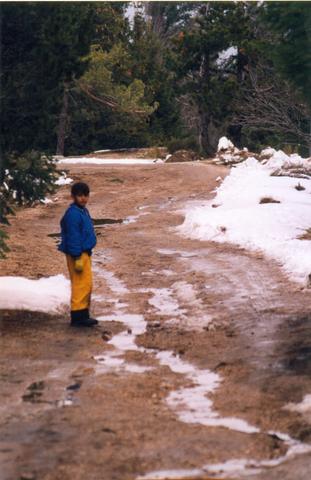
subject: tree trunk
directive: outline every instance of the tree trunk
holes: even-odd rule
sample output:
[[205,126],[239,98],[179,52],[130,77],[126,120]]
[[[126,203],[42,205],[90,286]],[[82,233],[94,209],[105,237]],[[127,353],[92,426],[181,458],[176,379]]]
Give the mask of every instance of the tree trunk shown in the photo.
[[199,97],[197,98],[198,104],[199,126],[198,139],[200,151],[201,154],[206,154],[210,155],[214,153],[215,149],[213,147],[210,143],[209,138],[209,126],[211,121],[210,114],[207,110],[207,108],[203,101],[205,92],[206,85],[208,85],[210,75],[208,58],[203,54],[200,68],[199,75],[200,79],[199,82]]
[[201,154],[205,154],[209,152],[208,129],[209,119],[204,107],[202,109],[202,104],[201,102],[198,109],[199,119],[199,126],[198,139],[200,151]]
[[57,136],[57,144],[56,155],[64,156],[65,146],[65,142],[67,130],[68,118],[69,93],[69,87],[68,83],[64,83],[64,88],[62,108],[59,118],[59,122]]

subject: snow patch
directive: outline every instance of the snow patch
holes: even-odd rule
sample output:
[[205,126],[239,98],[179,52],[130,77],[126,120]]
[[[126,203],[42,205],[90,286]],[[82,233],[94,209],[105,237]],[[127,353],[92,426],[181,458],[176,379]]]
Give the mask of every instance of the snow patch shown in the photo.
[[156,288],[145,289],[144,291],[153,293],[153,297],[147,301],[152,306],[158,311],[160,315],[171,316],[176,316],[184,312],[180,310],[178,302],[174,299],[172,290],[168,288],[154,289]]
[[33,280],[22,277],[6,276],[0,277],[0,308],[3,309],[34,311],[50,313],[56,313],[62,310],[70,301],[70,282],[62,275],[55,276]]
[[237,56],[238,52],[238,48],[236,46],[232,46],[222,51],[218,54],[218,58],[216,60],[216,65],[220,67],[222,66],[231,60],[233,56],[234,57]]
[[114,370],[126,371],[132,373],[143,373],[152,370],[154,367],[142,366],[127,362],[124,358],[120,358],[128,351],[145,351],[145,349],[136,345],[135,340],[136,336],[142,334],[146,331],[146,322],[143,316],[134,314],[118,313],[117,315],[107,316],[101,316],[97,318],[100,321],[114,321],[123,323],[129,328],[112,337],[106,344],[113,346],[114,350],[110,351],[103,355],[98,355],[93,357],[102,368],[98,369],[96,373],[103,373]]
[[188,479],[192,479],[196,477],[201,477],[203,471],[199,469],[184,470],[186,469],[179,470],[168,470],[154,471],[149,473],[145,475],[136,477],[136,480],[165,480]]
[[64,173],[63,174],[63,175],[58,178],[55,182],[56,185],[60,186],[69,184],[73,182],[73,180]]
[[168,366],[173,372],[184,374],[187,378],[193,382],[194,386],[179,389],[170,393],[167,399],[168,404],[172,410],[176,411],[180,421],[187,423],[196,423],[207,426],[211,426],[224,427],[235,431],[247,433],[255,433],[259,432],[259,428],[250,425],[244,420],[232,417],[224,418],[219,416],[213,409],[213,401],[205,395],[212,394],[220,384],[221,380],[219,375],[209,370],[202,370],[189,363],[184,361],[179,357],[168,351],[160,351],[156,356],[162,365]]
[[234,148],[234,146],[232,142],[226,137],[222,137],[219,139],[217,151],[226,150],[230,148]]
[[296,412],[303,413],[301,414],[307,413],[311,413],[311,394],[307,394],[303,399],[302,402],[296,404],[294,403],[288,403],[284,408],[291,411]]
[[161,159],[149,159],[127,158],[118,159],[116,158],[110,158],[88,157],[67,157],[59,160],[58,163],[63,164],[88,164],[109,165],[113,164],[128,165],[132,165],[137,164],[135,165],[152,164],[157,162]]
[[[301,181],[304,191],[296,191],[297,179],[290,177],[284,177],[270,176],[276,166],[288,162],[288,157],[281,156],[278,152],[277,157],[272,157],[268,164],[263,165],[254,158],[249,158],[233,169],[216,191],[216,197],[211,201],[205,202],[200,207],[190,204],[186,207],[184,223],[176,229],[185,236],[202,240],[209,240],[221,243],[229,242],[246,248],[253,251],[261,250],[269,257],[279,262],[294,281],[305,282],[311,272],[311,241],[298,239],[311,225],[311,187],[308,181]],[[260,200],[264,197],[279,201],[281,203],[271,203],[259,204]],[[211,207],[216,203],[218,208]],[[291,159],[296,162],[297,158]]]

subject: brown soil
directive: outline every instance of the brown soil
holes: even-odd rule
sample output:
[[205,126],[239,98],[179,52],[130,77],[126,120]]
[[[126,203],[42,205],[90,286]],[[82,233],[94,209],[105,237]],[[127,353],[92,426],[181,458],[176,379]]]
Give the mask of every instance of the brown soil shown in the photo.
[[[124,357],[129,362],[154,368],[143,373],[103,371],[93,357],[109,352],[112,348],[102,336],[104,329],[115,335],[126,328],[120,321],[104,321],[92,330],[76,330],[69,327],[68,310],[62,315],[7,311],[0,312],[1,434],[0,438],[1,480],[25,479],[48,480],[131,480],[150,471],[190,469],[234,459],[268,460],[282,455],[288,450],[283,441],[267,431],[281,431],[305,442],[311,442],[311,426],[301,415],[284,409],[287,402],[299,402],[311,389],[311,325],[309,316],[310,292],[289,282],[276,263],[266,261],[261,254],[250,254],[243,249],[182,238],[173,229],[184,221],[181,209],[187,202],[212,198],[218,176],[224,177],[228,171],[223,167],[195,163],[130,166],[94,166],[73,165],[68,167],[71,178],[88,182],[92,191],[89,208],[93,218],[124,219],[134,217],[131,222],[111,224],[98,229],[98,243],[93,256],[94,265],[114,274],[129,291],[120,295],[99,274],[95,273],[93,315],[114,315],[117,302],[126,303],[125,313],[142,314],[148,323],[147,332],[137,337],[136,344],[155,351],[169,350],[201,369],[209,369],[221,375],[222,383],[212,396],[213,410],[221,416],[240,418],[259,428],[259,433],[247,434],[221,427],[209,427],[196,423],[183,423],[166,402],[169,393],[190,384],[184,375],[172,372],[167,366],[161,366],[151,351],[128,351]],[[18,211],[9,228],[11,253],[1,264],[1,275],[19,275],[34,278],[62,273],[67,275],[63,256],[56,251],[56,239],[47,235],[59,232],[59,221],[70,200],[68,187],[62,187],[53,198],[53,203]],[[311,460],[308,453],[252,478],[308,480]],[[180,307],[175,315],[169,315],[151,303],[153,289],[167,289]],[[184,285],[191,286],[195,299],[181,293]],[[69,397],[73,405],[63,405]],[[210,478],[203,472],[199,479]]]

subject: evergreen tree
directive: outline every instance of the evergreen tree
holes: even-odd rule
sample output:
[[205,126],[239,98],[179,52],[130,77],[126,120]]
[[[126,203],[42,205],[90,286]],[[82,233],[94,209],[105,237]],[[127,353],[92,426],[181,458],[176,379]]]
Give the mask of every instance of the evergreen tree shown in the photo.
[[274,48],[270,50],[272,58],[276,63],[284,77],[293,83],[300,92],[311,108],[311,6],[309,2],[295,1],[287,1],[285,2],[268,2],[265,6],[265,17],[266,21],[273,29],[277,34],[274,44]]
[[2,82],[1,87],[2,131],[1,136],[3,153],[14,151],[21,152],[32,149],[55,152],[57,131],[63,100],[63,95],[67,83],[82,75],[86,67],[84,57],[88,53],[91,36],[94,26],[92,19],[94,9],[90,3],[42,3],[30,2],[23,4],[13,2],[1,4],[2,36]]
[[236,54],[225,62],[221,62],[219,55],[232,47],[238,47],[246,44],[253,39],[246,4],[229,2],[198,2],[195,6],[195,12],[189,19],[188,23],[176,38],[176,56],[179,79],[181,99],[191,110],[191,114],[196,120],[193,124],[197,132],[199,146],[202,153],[212,154],[215,150],[219,137],[227,133],[233,113],[233,100],[238,95],[239,85],[237,74],[233,60],[236,60]]

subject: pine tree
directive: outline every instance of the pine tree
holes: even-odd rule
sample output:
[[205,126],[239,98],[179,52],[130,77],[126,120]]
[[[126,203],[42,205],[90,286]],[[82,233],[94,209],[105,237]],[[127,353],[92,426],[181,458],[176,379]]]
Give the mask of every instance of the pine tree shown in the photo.
[[199,146],[202,153],[213,154],[220,136],[225,134],[230,125],[230,121],[233,115],[233,100],[238,95],[239,84],[233,60],[223,63],[218,62],[219,54],[231,47],[238,47],[250,41],[252,37],[247,10],[247,5],[241,3],[225,2],[197,2],[195,6],[195,12],[189,19],[188,23],[176,38],[175,46],[181,98],[191,112],[191,116],[195,118],[193,125],[197,132]]
[[2,114],[2,143],[3,153],[12,151],[23,152],[30,149],[55,152],[58,123],[63,101],[63,93],[66,89],[66,83],[82,75],[87,65],[82,59],[88,53],[91,35],[94,27],[93,18],[94,7],[88,3],[41,3],[31,2],[20,4],[12,2],[1,4],[2,36],[2,87],[1,92]]
[[311,6],[309,2],[293,1],[287,1],[285,2],[269,2],[265,7],[265,18],[267,22],[277,34],[275,39],[274,48],[270,51],[273,59],[286,79],[290,80],[300,92],[311,108]]

